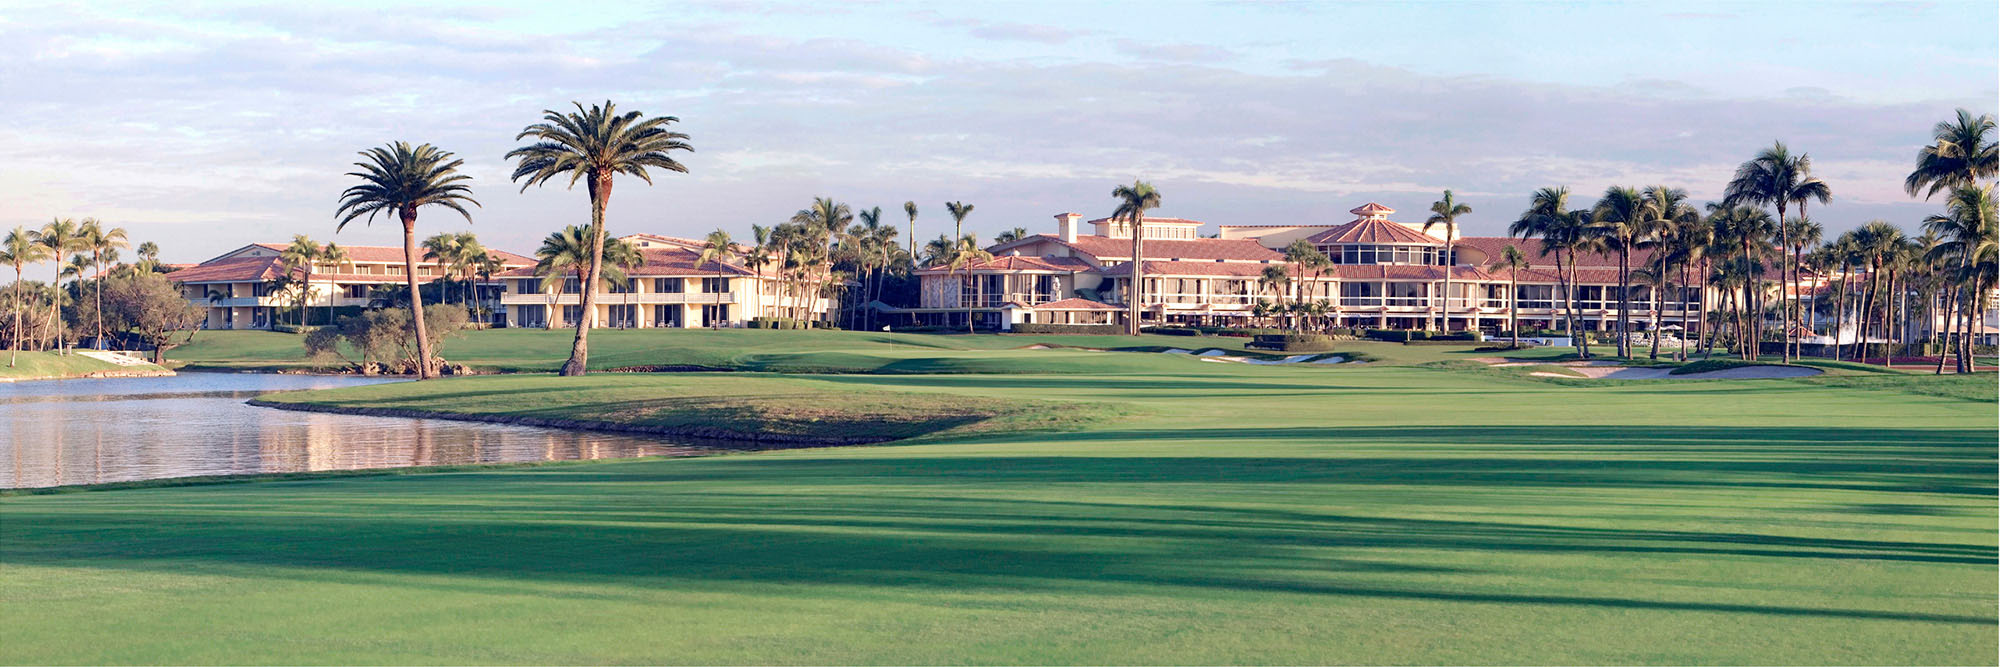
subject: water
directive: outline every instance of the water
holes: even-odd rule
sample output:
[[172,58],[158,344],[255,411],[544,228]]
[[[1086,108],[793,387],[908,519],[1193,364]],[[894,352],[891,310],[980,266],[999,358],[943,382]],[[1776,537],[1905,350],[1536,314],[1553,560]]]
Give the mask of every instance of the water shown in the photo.
[[270,391],[328,388],[395,381],[391,379],[260,374],[186,373],[166,378],[118,378],[0,383],[0,488],[23,488],[213,475],[362,469],[477,463],[616,458],[662,455],[701,455],[717,450],[641,435],[591,433],[485,423],[298,412],[248,406],[244,401]]

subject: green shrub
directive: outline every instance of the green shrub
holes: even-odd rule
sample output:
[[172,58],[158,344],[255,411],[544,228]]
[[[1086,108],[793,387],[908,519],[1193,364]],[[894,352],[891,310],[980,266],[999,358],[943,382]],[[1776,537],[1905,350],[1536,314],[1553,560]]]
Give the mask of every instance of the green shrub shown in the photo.
[[814,328],[817,323],[813,321],[779,317],[754,317],[749,323],[749,328],[768,329],[788,329],[792,330]]
[[1335,342],[1331,336],[1324,334],[1261,334],[1255,336],[1253,342],[1246,345],[1247,348],[1273,351],[1294,352],[1320,352],[1334,350]]
[[1173,327],[1150,327],[1142,330],[1142,333],[1175,336],[1202,336],[1204,332],[1195,328]]
[[1125,327],[1121,325],[1111,324],[1061,324],[1022,323],[1013,325],[1012,332],[1022,334],[1060,334],[1069,335],[1108,334],[1112,335],[1124,333]]

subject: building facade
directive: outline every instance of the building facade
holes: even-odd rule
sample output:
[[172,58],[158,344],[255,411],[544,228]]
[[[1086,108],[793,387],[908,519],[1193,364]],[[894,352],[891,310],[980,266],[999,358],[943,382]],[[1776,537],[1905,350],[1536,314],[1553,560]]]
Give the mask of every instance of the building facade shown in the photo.
[[[287,245],[267,243],[247,245],[198,264],[175,270],[167,276],[179,285],[186,300],[207,310],[204,329],[268,329],[276,323],[278,314],[297,308],[303,289],[307,308],[369,306],[371,292],[381,286],[406,286],[403,250],[398,247],[374,246],[343,246],[350,259],[337,264],[324,263],[315,266],[308,283],[282,287],[279,280],[289,274],[295,280],[306,278],[302,271],[287,266],[279,257]],[[480,282],[474,292],[491,308],[498,306],[498,282]],[[417,265],[418,283],[429,283],[446,273],[441,266],[421,263]],[[508,268],[531,266],[534,260],[516,254],[494,251]]]
[[[701,261],[700,241],[647,234],[620,237],[640,250],[642,265],[622,269],[622,280],[601,280],[597,290],[593,326],[609,328],[690,328],[714,326],[739,327],[758,317],[783,317],[799,319],[823,319],[838,306],[833,299],[813,296],[814,290],[795,281],[789,283],[743,266],[739,255],[719,261]],[[541,276],[530,265],[495,276],[505,289],[499,300],[505,307],[507,327],[571,327],[584,317],[581,280],[571,271],[559,276]]]
[[[1565,318],[1554,256],[1541,255],[1539,242],[1505,237],[1443,237],[1416,224],[1392,221],[1393,209],[1372,202],[1350,211],[1355,219],[1338,225],[1221,225],[1218,238],[1199,238],[1201,222],[1175,218],[1146,218],[1143,248],[1144,301],[1141,312],[1144,323],[1250,324],[1261,301],[1325,303],[1336,327],[1435,329],[1441,313],[1449,330],[1504,328],[1515,314],[1523,327],[1559,329]],[[968,267],[923,269],[920,305],[909,312],[940,322],[962,322],[966,312],[983,326],[1004,330],[1017,323],[1123,322],[1132,260],[1131,229],[1104,218],[1082,224],[1080,214],[1057,214],[1057,231],[991,246],[995,259]],[[1618,304],[1617,256],[1586,253],[1577,258],[1575,311],[1586,330],[1615,329]],[[1700,315],[1702,289],[1673,287],[1656,296],[1648,286],[1632,285],[1630,307],[1635,329],[1670,328]],[[1321,269],[1303,269],[1286,261],[1282,249],[1303,238],[1333,263]],[[1510,243],[1529,257],[1529,266],[1517,272],[1487,268]],[[1265,279],[1268,267],[1283,266],[1287,276],[1281,283]],[[1628,261],[1630,267],[1643,266],[1648,255],[1636,251]],[[1445,272],[1451,275],[1450,293],[1446,295]]]

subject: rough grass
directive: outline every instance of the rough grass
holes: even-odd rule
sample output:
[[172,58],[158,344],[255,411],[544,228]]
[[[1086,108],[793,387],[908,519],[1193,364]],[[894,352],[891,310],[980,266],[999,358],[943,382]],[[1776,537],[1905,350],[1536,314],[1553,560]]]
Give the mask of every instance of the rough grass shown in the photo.
[[[1318,367],[1224,365],[1133,353],[1158,365],[1121,374],[847,375],[787,380],[771,394],[837,404],[849,395],[921,395],[946,403],[997,401],[1109,406],[1134,418],[1086,421],[1061,430],[960,432],[913,444],[783,451],[741,456],[75,493],[0,499],[0,663],[697,663],[776,664],[1356,663],[1995,664],[1996,658],[1995,412],[1992,379],[1897,376],[1568,386],[1505,374],[1377,365]],[[592,376],[576,390],[481,395],[528,377],[476,378],[407,386],[464,404],[554,409],[623,395],[700,396],[739,390],[716,376]]]

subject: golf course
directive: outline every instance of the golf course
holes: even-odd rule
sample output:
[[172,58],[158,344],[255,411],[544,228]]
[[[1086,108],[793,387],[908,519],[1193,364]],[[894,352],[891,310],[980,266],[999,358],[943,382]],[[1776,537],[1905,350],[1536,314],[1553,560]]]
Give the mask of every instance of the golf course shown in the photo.
[[[0,660],[9,664],[151,663],[1204,664],[1992,664],[1996,663],[1996,387],[1993,373],[1937,376],[1815,361],[1811,377],[1733,380],[1560,378],[1569,349],[1487,352],[1464,346],[1338,342],[1342,363],[1251,364],[1239,337],[950,335],[744,330],[605,331],[592,334],[593,368],[701,370],[553,376],[570,338],[563,330],[473,331],[444,344],[446,360],[496,374],[263,396],[289,408],[416,411],[467,418],[532,418],[833,438],[885,436],[888,442],[698,457],[496,466],[108,490],[73,488],[0,496]],[[171,354],[184,370],[307,370],[297,335],[213,331]]]

